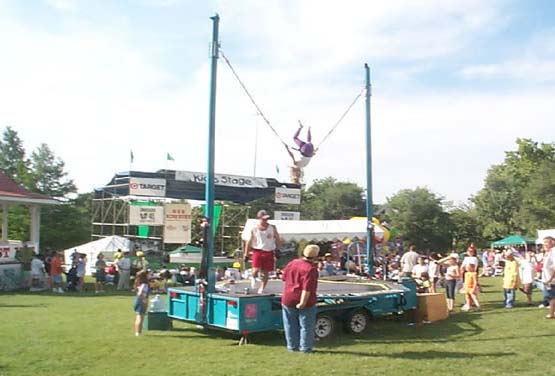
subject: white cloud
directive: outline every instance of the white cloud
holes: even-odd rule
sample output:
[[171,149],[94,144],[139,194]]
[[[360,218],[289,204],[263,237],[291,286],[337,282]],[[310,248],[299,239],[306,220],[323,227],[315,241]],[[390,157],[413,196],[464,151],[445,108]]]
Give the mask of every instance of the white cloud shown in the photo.
[[353,1],[337,3],[333,2],[311,1],[284,2],[280,1],[255,1],[243,2],[243,7],[237,7],[233,1],[222,1],[222,13],[226,15],[221,27],[235,37],[251,41],[251,55],[255,58],[263,57],[279,66],[293,67],[303,70],[306,74],[336,69],[340,66],[367,60],[390,59],[397,61],[407,61],[446,56],[465,49],[469,44],[475,32],[485,33],[490,32],[506,22],[507,17],[501,15],[495,2],[469,1],[444,1],[439,4],[435,1],[395,1],[384,2]]
[[523,43],[515,46],[512,51],[512,56],[507,57],[504,61],[485,64],[480,64],[464,67],[460,72],[463,77],[470,79],[501,79],[499,78],[514,80],[526,83],[549,83],[555,80],[555,29],[546,29],[538,32]]
[[46,3],[50,6],[60,11],[72,11],[76,9],[77,5],[77,1],[75,0],[45,0]]
[[547,83],[555,80],[555,60],[542,60],[533,58],[531,59],[520,59],[512,60],[497,64],[489,64],[477,65],[464,68],[461,73],[467,78],[509,78],[515,80],[522,80],[531,83]]

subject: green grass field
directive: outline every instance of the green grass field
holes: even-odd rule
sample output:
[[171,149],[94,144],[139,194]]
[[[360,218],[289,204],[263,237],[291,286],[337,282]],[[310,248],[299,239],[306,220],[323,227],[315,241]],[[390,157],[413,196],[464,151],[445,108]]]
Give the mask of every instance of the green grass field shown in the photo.
[[[175,322],[173,331],[145,331],[143,337],[135,337],[133,329],[132,294],[117,295],[111,291],[102,296],[91,293],[56,295],[48,293],[12,293],[0,295],[0,375],[158,375],[379,375],[542,375],[551,374],[555,320],[544,320],[546,310],[525,306],[523,295],[519,293],[517,307],[511,310],[502,309],[501,279],[483,279],[484,291],[481,295],[483,311],[470,313],[457,312],[446,321],[420,326],[410,326],[404,321],[377,319],[363,336],[354,336],[341,333],[331,339],[318,342],[314,354],[289,353],[285,349],[282,333],[276,332],[253,335],[248,346],[237,346],[237,338],[217,331],[206,331],[193,325]],[[534,297],[539,304],[541,294],[536,290]],[[458,295],[458,303],[462,303],[462,295]]]

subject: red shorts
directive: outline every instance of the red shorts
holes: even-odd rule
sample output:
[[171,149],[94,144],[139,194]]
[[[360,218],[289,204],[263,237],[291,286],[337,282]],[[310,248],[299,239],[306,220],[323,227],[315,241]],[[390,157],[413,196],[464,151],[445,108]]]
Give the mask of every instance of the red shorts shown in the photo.
[[253,249],[252,256],[252,267],[255,268],[260,269],[264,271],[274,271],[274,251],[266,251]]

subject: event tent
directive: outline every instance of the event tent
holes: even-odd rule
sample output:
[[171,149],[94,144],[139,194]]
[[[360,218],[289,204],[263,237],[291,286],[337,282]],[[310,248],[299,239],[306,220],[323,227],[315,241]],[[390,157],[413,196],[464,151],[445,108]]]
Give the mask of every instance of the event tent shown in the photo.
[[64,250],[65,264],[71,264],[71,254],[76,251],[82,254],[85,254],[87,258],[86,274],[91,274],[92,270],[94,270],[94,266],[98,255],[101,251],[104,255],[106,260],[109,261],[113,260],[114,253],[119,249],[123,251],[131,251],[131,241],[126,238],[118,236],[110,236]]
[[499,247],[506,246],[521,245],[534,244],[534,240],[532,240],[520,235],[512,235],[510,236],[496,241],[491,243],[492,248],[493,247]]
[[537,235],[536,244],[542,244],[545,237],[550,236],[555,238],[555,229],[547,229],[545,230],[537,230]]
[[[367,221],[365,220],[316,220],[312,221],[308,220],[269,220],[270,223],[276,226],[281,238],[285,242],[304,240],[309,241],[325,241],[344,240],[345,238],[352,239],[356,238],[360,239],[366,237]],[[257,223],[257,219],[248,219],[242,233],[242,239],[246,241],[251,231]],[[383,235],[383,229],[378,226],[374,226],[375,233],[378,237]]]

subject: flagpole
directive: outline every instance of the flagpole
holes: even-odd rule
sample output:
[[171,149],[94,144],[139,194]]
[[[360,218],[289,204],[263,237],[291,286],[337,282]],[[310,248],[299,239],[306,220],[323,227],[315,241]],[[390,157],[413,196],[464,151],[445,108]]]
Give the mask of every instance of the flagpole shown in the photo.
[[134,161],[134,157],[132,149],[130,149],[130,154],[129,165],[128,176],[131,177],[132,166]]
[[168,153],[166,154],[165,163],[165,167],[164,169],[165,173],[166,187],[167,185],[168,166]]

